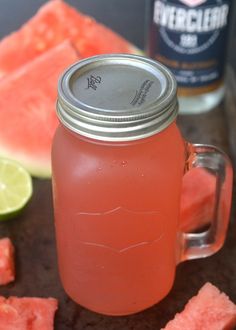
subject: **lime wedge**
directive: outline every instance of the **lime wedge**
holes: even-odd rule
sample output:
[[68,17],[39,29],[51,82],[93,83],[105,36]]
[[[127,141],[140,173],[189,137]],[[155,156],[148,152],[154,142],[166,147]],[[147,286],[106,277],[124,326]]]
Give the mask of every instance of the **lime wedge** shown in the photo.
[[25,206],[31,197],[32,195],[32,180],[29,174],[21,165],[14,161],[4,158],[0,158],[0,220],[7,220],[17,215]]

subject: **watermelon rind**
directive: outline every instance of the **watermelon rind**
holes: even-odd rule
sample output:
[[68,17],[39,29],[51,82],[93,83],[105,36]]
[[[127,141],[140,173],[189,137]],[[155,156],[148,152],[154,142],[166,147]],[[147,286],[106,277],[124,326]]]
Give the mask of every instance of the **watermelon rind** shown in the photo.
[[44,178],[46,179],[51,177],[51,167],[48,163],[47,161],[41,161],[38,159],[31,158],[26,155],[22,153],[5,149],[0,146],[0,157],[2,157],[7,158],[11,160],[16,161],[24,167],[32,176],[40,178]]

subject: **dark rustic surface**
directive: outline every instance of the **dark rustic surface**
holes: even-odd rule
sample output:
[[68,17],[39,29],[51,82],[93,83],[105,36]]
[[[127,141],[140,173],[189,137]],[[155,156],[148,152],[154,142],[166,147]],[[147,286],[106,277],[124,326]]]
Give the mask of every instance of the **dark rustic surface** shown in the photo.
[[[16,263],[17,277],[14,283],[0,288],[0,294],[5,295],[54,297],[58,299],[60,304],[59,310],[56,315],[55,330],[157,330],[164,326],[168,320],[172,318],[176,312],[181,310],[190,297],[195,294],[206,281],[210,281],[229,295],[236,304],[236,236],[235,207],[232,208],[231,221],[225,245],[219,253],[205,259],[184,262],[177,267],[176,279],[173,288],[167,297],[158,304],[141,313],[135,315],[123,317],[109,317],[96,314],[74,304],[66,295],[62,289],[58,275],[54,233],[52,203],[51,184],[50,180],[35,180],[33,197],[23,214],[13,221],[0,224],[0,235],[11,237],[16,247]],[[206,114],[191,116],[179,116],[178,124],[185,138],[192,142],[209,143],[220,147],[228,153],[236,165],[236,100],[234,75],[233,70],[229,68],[226,98],[219,107]],[[8,2],[3,0],[0,7],[5,9],[0,11],[0,26],[2,26],[2,35],[18,27],[13,24],[20,24],[31,14],[33,6],[37,7],[44,1],[38,0],[33,2],[24,0],[26,5],[19,14],[18,20],[10,16],[12,6],[23,2],[13,1]],[[129,36],[133,35],[137,45],[142,45],[143,13],[137,12],[125,18],[127,27],[130,16],[141,19],[140,27],[129,32]],[[88,13],[90,8],[93,15],[95,10],[102,20],[102,9],[95,2],[86,0],[87,8],[84,1],[78,1],[78,7],[82,6]],[[117,9],[116,16],[110,8],[115,24],[122,26],[120,13]],[[136,10],[142,10],[142,1],[136,0],[127,1],[131,9],[136,1]],[[112,24],[112,20],[107,15],[104,21]],[[108,2],[100,0],[100,5]],[[236,204],[236,196],[233,197],[234,204]]]

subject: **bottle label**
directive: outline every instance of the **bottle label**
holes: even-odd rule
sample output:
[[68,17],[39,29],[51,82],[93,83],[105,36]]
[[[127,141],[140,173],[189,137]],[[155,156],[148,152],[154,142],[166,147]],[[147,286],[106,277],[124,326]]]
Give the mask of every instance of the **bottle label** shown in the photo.
[[171,69],[177,80],[180,90],[187,90],[187,94],[194,94],[194,89],[196,94],[217,88],[220,84],[223,77],[226,42],[230,1],[218,0],[174,0],[170,1],[164,0],[155,0],[153,7],[153,19],[155,34],[155,53],[154,57]]

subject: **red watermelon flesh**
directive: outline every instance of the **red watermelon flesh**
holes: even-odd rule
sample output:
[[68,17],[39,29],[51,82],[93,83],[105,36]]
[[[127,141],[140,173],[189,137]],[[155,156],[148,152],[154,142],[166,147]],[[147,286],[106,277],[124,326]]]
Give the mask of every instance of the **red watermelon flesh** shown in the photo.
[[209,283],[207,283],[199,290],[198,294],[191,299],[189,301],[182,312],[177,314],[174,319],[169,322],[163,330],[229,330],[233,330],[236,325],[236,305],[230,301],[229,297],[225,294],[220,292],[216,287]]
[[54,316],[57,309],[58,304],[56,299],[52,298],[25,298],[11,297],[7,299],[3,297],[0,297],[0,330],[54,330]]
[[4,38],[0,43],[0,78],[15,70],[24,64],[32,60],[49,49],[54,47],[67,39],[71,41],[79,53],[81,58],[104,53],[139,53],[138,49],[119,35],[103,25],[98,23],[92,18],[82,14],[61,0],[51,0],[43,6],[40,9],[33,18],[32,18],[17,31]]
[[69,41],[65,42],[43,54],[0,81],[0,155],[18,160],[24,166],[29,170],[32,175],[41,176],[50,176],[50,161],[51,143],[53,135],[58,124],[55,111],[55,106],[57,94],[57,81],[62,71],[78,59],[76,51],[74,50]]
[[10,239],[8,238],[3,238],[1,239],[0,240],[0,285],[4,285],[14,281],[15,277],[14,256],[14,248],[12,243]]
[[180,227],[181,231],[186,232],[192,232],[202,228],[209,224],[209,223],[213,217],[215,195],[216,179],[214,175],[202,168],[193,168],[183,176],[183,181],[180,212]]

